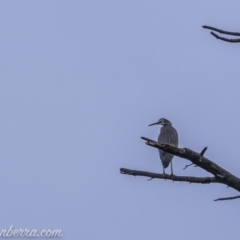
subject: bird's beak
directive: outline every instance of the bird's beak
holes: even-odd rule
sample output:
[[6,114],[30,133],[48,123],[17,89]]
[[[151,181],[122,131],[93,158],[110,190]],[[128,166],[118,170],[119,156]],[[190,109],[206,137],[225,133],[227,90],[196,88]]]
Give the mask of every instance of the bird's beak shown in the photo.
[[158,125],[159,123],[160,122],[156,122],[151,124],[148,126]]

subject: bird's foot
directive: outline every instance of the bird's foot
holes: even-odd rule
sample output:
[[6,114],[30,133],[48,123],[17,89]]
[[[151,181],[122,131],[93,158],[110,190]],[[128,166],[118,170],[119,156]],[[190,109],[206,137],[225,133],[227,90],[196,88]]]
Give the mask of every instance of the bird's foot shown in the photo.
[[163,179],[164,177],[166,182],[166,175],[164,171],[162,175],[163,175]]
[[174,175],[171,171],[170,178],[171,176],[173,183],[174,181],[173,179]]

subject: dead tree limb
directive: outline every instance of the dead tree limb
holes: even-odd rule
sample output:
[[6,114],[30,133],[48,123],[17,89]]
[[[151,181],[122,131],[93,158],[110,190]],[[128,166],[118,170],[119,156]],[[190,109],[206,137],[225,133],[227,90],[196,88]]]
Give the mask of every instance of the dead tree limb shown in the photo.
[[142,176],[149,177],[152,179],[156,178],[161,179],[176,181],[194,183],[208,184],[211,183],[217,183],[217,179],[214,177],[200,177],[184,176],[180,176],[172,175],[164,174],[166,175],[161,174],[143,171],[127,169],[125,168],[121,168],[120,171],[120,173],[134,176]]
[[[220,33],[223,34],[234,36],[240,36],[240,33],[238,32],[232,32],[219,29],[209,26],[204,25],[203,27],[202,25],[203,28],[215,31]],[[221,37],[214,32],[211,31],[211,34],[218,39],[222,40],[223,41],[234,43],[238,43],[240,42],[240,38],[232,39]]]
[[[161,144],[153,140],[144,137],[140,137],[147,142],[144,142],[149,146],[160,149],[164,151],[172,154],[181,158],[187,159],[193,164],[212,174],[214,177],[200,177],[182,176],[170,175],[164,174],[166,175],[156,173],[134,170],[123,168],[120,169],[120,173],[135,176],[146,176],[144,177],[163,179],[175,181],[179,181],[193,183],[199,183],[203,184],[212,183],[220,183],[232,188],[240,192],[240,179],[224,169],[215,163],[203,156],[207,148],[206,147],[199,153],[187,148],[179,148],[175,146],[167,144]],[[216,201],[240,198],[240,197],[232,197],[228,198],[215,199]]]

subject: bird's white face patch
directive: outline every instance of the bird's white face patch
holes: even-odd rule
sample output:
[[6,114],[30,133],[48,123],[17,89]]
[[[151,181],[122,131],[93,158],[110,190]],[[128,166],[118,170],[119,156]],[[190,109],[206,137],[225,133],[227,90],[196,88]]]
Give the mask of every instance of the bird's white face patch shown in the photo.
[[162,119],[160,119],[159,122],[159,124],[163,125],[164,124],[164,120]]

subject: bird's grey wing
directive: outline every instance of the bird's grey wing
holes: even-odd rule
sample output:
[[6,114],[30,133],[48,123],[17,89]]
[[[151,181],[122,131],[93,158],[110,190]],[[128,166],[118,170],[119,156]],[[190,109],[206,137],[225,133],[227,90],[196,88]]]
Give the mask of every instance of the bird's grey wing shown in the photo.
[[166,127],[168,128],[162,128],[160,134],[158,138],[158,142],[161,143],[166,143],[171,144],[177,146],[178,146],[178,134],[175,128],[171,127]]
[[175,128],[172,127],[169,132],[170,132],[169,135],[169,143],[175,146],[178,146],[178,134]]

